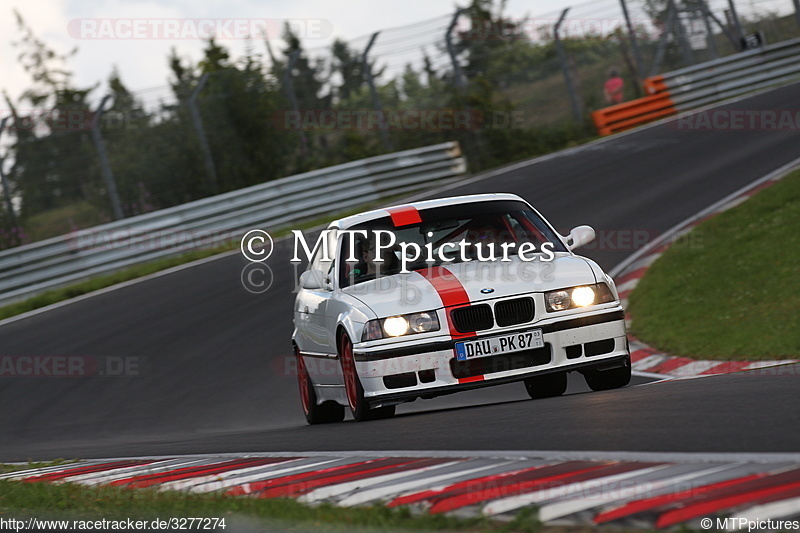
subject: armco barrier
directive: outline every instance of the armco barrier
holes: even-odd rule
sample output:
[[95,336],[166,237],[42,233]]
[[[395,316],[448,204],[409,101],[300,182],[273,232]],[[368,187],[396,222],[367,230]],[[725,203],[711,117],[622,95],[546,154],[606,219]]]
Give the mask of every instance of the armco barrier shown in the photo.
[[647,96],[642,98],[608,107],[597,111],[592,114],[593,121],[600,135],[609,135],[665,116],[674,115],[677,111],[668,93],[660,93]]
[[643,84],[648,96],[595,111],[591,115],[600,135],[608,135],[669,115],[715,103],[756,90],[785,83],[800,78],[800,39],[794,39],[755,49],[712,61],[688,67],[646,79]]
[[0,306],[22,300],[45,291],[162,257],[178,254],[201,245],[207,247],[240,238],[246,230],[257,228],[270,230],[336,210],[342,210],[395,195],[408,193],[459,179],[466,173],[466,162],[456,141],[379,156],[296,175],[103,225],[0,252]]

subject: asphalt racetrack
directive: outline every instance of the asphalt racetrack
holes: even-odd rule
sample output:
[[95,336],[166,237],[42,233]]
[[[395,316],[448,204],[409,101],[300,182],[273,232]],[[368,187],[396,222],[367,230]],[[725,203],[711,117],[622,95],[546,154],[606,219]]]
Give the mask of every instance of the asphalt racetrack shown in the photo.
[[[267,262],[274,278],[269,291],[252,295],[239,280],[246,261],[239,255],[230,255],[0,326],[0,356],[84,356],[100,362],[107,374],[82,377],[0,377],[0,461],[228,452],[383,450],[563,450],[681,452],[796,452],[800,447],[800,365],[790,365],[766,370],[695,379],[646,384],[650,379],[637,377],[629,388],[590,394],[578,374],[571,375],[567,396],[531,401],[520,383],[401,405],[395,419],[310,427],[303,421],[290,352],[291,314],[295,273],[287,245],[281,245]],[[525,197],[563,232],[578,224],[592,224],[601,238],[581,251],[609,270],[636,250],[644,235],[652,238],[732,192],[800,156],[800,131],[685,131],[674,121],[596,144],[575,148],[535,163],[493,173],[493,177],[456,187],[435,196],[508,191]],[[732,103],[720,109],[796,109],[800,96],[799,83]],[[120,363],[129,365],[127,375],[110,376]]]

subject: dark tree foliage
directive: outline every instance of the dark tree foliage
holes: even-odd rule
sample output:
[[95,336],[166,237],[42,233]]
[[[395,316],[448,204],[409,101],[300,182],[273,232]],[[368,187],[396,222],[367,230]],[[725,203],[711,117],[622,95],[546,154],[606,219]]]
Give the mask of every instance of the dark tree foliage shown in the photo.
[[35,36],[19,14],[15,12],[17,24],[22,37],[13,44],[20,50],[18,59],[34,83],[22,96],[18,106],[7,100],[13,119],[9,129],[15,134],[12,149],[14,163],[8,174],[8,179],[16,195],[23,198],[22,216],[81,200],[96,200],[101,191],[97,166],[88,156],[92,149],[88,130],[93,115],[88,103],[88,95],[94,88],[77,88],[72,82],[72,73],[65,69],[64,64],[75,51],[61,56]]
[[[110,94],[109,106],[97,121],[126,217],[310,170],[387,152],[378,130],[360,124],[326,126],[316,121],[324,112],[343,116],[375,111],[361,50],[336,39],[324,57],[312,57],[288,24],[283,30],[280,47],[267,45],[267,58],[255,54],[249,42],[245,57],[233,58],[226,47],[213,39],[206,42],[203,57],[197,62],[185,59],[174,48],[168,56],[170,103],[145,102],[131,91],[114,68],[103,87],[77,87],[67,66],[72,53],[61,56],[34,35],[18,15],[20,61],[31,77],[31,86],[18,102],[7,102],[14,116],[9,177],[23,226],[49,212],[81,205],[96,210],[95,222],[111,219],[111,209],[90,127],[103,95]],[[391,80],[385,75],[387,64],[375,53],[368,60],[383,113],[397,117],[407,113],[461,114],[468,117],[466,125],[451,128],[444,120],[418,127],[391,127],[387,133],[395,151],[455,140],[459,141],[473,171],[555,149],[586,135],[585,125],[565,120],[558,126],[536,127],[512,121],[516,101],[541,97],[518,92],[542,80],[557,80],[557,90],[562,91],[559,64],[553,44],[533,43],[519,23],[503,15],[503,0],[470,0],[453,40],[466,84],[456,84],[449,63],[435,65],[426,49],[420,66],[409,65]],[[618,53],[618,40],[597,39],[564,40],[576,69]],[[212,179],[192,110],[197,109],[215,174]],[[75,228],[70,214],[59,220],[61,233]],[[437,55],[446,52],[441,44]]]

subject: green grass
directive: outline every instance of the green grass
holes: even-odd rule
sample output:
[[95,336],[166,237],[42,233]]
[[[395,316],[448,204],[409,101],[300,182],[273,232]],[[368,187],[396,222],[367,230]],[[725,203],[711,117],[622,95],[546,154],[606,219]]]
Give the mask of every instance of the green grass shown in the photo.
[[542,529],[534,511],[522,513],[513,522],[503,523],[483,518],[463,519],[440,515],[413,514],[406,508],[391,509],[380,506],[341,508],[330,505],[308,506],[289,499],[272,500],[215,495],[202,495],[146,489],[133,490],[113,487],[89,487],[71,484],[27,483],[0,480],[0,517],[22,519],[29,517],[44,519],[73,520],[125,519],[142,520],[199,517],[226,518],[226,528],[247,526],[252,531],[339,531],[343,532],[427,531],[502,532],[538,532]]
[[28,218],[25,223],[25,227],[28,238],[32,241],[37,241],[61,235],[64,233],[64,228],[85,228],[108,222],[107,216],[97,207],[86,201],[80,201],[72,204],[44,211]]
[[42,468],[77,462],[79,460],[66,460],[62,458],[47,462],[34,462],[30,461],[27,463],[5,464],[0,463],[0,474],[1,474],[38,468]]
[[98,290],[183,264],[194,261],[232,249],[234,246],[223,246],[215,249],[193,251],[179,256],[166,258],[128,268],[108,275],[99,276],[91,279],[61,288],[50,290],[20,302],[0,307],[0,319],[4,319]]
[[800,170],[759,193],[741,205],[702,223],[678,241],[652,265],[631,296],[629,310],[633,318],[632,333],[654,347],[672,354],[715,359],[771,359],[800,358],[800,328],[796,327],[800,305]]

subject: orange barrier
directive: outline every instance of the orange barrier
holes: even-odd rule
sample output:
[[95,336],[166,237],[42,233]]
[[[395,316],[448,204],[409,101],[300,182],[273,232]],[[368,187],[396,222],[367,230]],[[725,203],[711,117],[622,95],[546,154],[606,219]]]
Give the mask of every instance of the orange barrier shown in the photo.
[[643,86],[647,94],[650,95],[656,94],[660,92],[664,92],[668,91],[668,87],[664,81],[663,76],[659,75],[644,79]]
[[661,76],[656,76],[645,80],[644,86],[649,95],[638,99],[618,104],[598,110],[592,113],[592,119],[600,135],[608,135],[631,128],[644,123],[678,113],[671,99],[668,89]]

